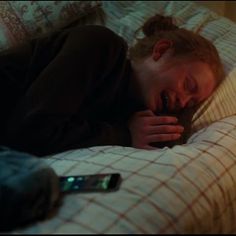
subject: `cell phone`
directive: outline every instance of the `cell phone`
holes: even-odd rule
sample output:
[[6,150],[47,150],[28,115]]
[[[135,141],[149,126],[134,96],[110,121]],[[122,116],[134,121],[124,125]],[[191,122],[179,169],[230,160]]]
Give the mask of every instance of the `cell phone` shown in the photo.
[[71,176],[63,176],[59,177],[60,187],[61,192],[65,193],[80,192],[110,192],[118,190],[121,182],[121,175],[118,173],[108,173],[104,174],[85,175]]

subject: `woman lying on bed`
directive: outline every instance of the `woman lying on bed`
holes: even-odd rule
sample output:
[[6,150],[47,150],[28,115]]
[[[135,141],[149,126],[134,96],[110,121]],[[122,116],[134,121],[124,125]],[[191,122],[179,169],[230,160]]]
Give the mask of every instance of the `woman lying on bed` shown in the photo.
[[145,37],[141,39],[128,51],[127,43],[120,37],[105,27],[92,25],[74,27],[55,32],[46,37],[35,39],[28,43],[16,48],[5,51],[0,57],[0,76],[9,81],[8,88],[4,88],[8,101],[8,107],[12,107],[8,121],[4,126],[6,133],[5,143],[10,147],[38,155],[46,155],[72,149],[100,145],[115,145],[132,146],[136,148],[152,149],[165,141],[172,141],[180,139],[184,129],[173,114],[180,114],[185,110],[196,106],[210,96],[224,76],[223,69],[216,49],[210,42],[199,35],[174,25],[171,18],[157,15],[145,22],[142,28]]

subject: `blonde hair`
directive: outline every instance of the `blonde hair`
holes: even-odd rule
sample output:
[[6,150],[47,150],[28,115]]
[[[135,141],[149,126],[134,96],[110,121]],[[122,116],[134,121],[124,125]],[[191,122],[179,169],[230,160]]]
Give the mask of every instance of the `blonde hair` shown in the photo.
[[216,80],[216,86],[222,81],[225,76],[225,72],[216,48],[210,41],[203,37],[201,35],[185,29],[177,27],[173,22],[172,17],[159,15],[157,14],[146,21],[136,32],[137,34],[141,29],[144,34],[144,38],[136,38],[137,41],[135,45],[130,47],[129,52],[129,58],[132,60],[138,60],[146,57],[151,55],[154,46],[157,41],[161,39],[167,39],[173,41],[173,47],[172,45],[173,52],[172,56],[177,58],[179,57],[183,57],[207,63],[210,67],[213,73]]

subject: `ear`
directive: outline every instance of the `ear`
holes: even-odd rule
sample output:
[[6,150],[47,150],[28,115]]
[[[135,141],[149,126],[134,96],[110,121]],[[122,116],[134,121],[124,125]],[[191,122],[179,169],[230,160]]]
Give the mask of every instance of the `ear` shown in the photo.
[[172,47],[173,43],[171,40],[166,39],[162,39],[158,41],[157,41],[154,46],[153,50],[152,55],[153,60],[155,61],[159,60],[159,59],[168,49]]

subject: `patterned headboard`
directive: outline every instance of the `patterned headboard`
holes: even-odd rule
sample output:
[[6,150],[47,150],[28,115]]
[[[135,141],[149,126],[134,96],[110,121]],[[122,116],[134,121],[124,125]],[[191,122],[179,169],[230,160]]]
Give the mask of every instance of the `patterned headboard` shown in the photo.
[[90,15],[90,20],[92,19],[95,21],[102,21],[102,14],[103,10],[100,5],[102,5],[100,1],[0,1],[0,51],[7,48],[14,46],[28,39],[51,31],[67,25],[88,15]]

